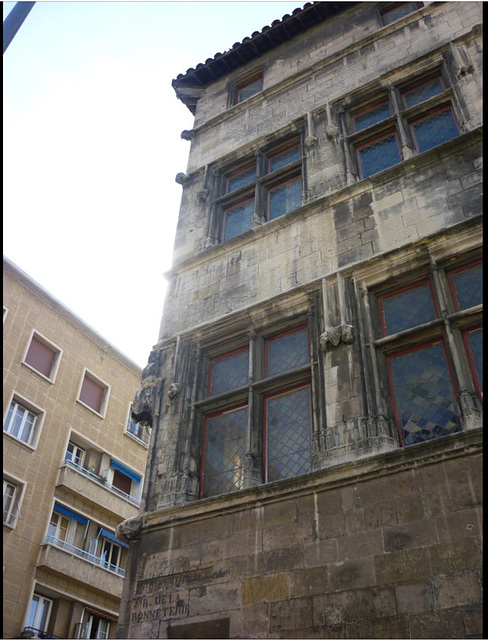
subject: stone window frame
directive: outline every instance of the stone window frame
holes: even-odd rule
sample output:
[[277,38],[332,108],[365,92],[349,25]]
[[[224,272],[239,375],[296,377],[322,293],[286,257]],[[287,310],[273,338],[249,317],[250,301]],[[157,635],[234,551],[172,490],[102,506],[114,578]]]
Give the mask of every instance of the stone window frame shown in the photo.
[[[380,23],[381,26],[388,26],[399,20],[403,17],[412,13],[425,6],[423,2],[384,2],[378,7],[378,11]],[[407,13],[389,21],[388,22],[385,18],[386,15],[394,11],[400,9],[404,5],[408,5],[410,4],[416,5]]]
[[[4,434],[12,438],[17,442],[32,450],[36,450],[46,413],[44,409],[35,404],[14,390],[11,395],[7,404],[4,417]],[[10,408],[13,403],[34,414],[35,418],[30,436],[28,440],[25,440],[11,433],[10,422],[7,424]]]
[[[306,190],[305,158],[304,145],[304,130],[300,123],[298,128],[248,153],[244,157],[240,156],[237,160],[228,162],[219,167],[213,168],[214,182],[212,191],[216,193],[209,219],[208,236],[213,244],[221,244],[269,222],[268,190],[275,188],[291,179],[301,177],[302,207]],[[235,235],[230,238],[224,239],[225,214],[231,209],[254,198],[254,208],[250,227]],[[295,146],[299,146],[299,158],[272,172],[269,168],[269,159]],[[256,178],[243,186],[229,192],[228,187],[229,179],[253,167],[256,167]],[[299,207],[283,214],[284,215],[297,211]]]
[[[243,102],[251,97],[257,95],[263,91],[264,73],[262,67],[248,72],[234,80],[229,88],[228,104],[228,108],[232,107]],[[241,91],[259,81],[261,79],[261,85],[250,95],[246,97],[241,97]]]
[[124,434],[134,440],[146,449],[148,449],[151,432],[150,425],[146,424],[138,423],[132,420],[132,411],[133,403],[131,402],[128,409],[127,418],[125,425]]
[[[254,327],[226,339],[222,339],[208,346],[203,344],[198,350],[199,374],[199,392],[196,400],[192,405],[195,417],[195,442],[199,443],[194,452],[194,459],[198,469],[199,484],[198,499],[202,499],[203,477],[202,461],[204,442],[205,424],[206,418],[234,409],[248,406],[244,479],[242,489],[258,486],[266,482],[264,464],[264,420],[263,415],[266,398],[282,392],[288,392],[304,386],[310,386],[311,402],[311,430],[310,437],[311,469],[318,468],[314,456],[315,445],[320,429],[325,424],[323,386],[320,382],[323,370],[319,364],[321,357],[319,348],[320,320],[316,315],[316,303],[312,302],[306,308],[281,321],[270,322],[259,328]],[[277,336],[303,327],[307,327],[310,359],[308,364],[286,372],[266,377],[264,375],[266,341]],[[212,360],[245,348],[249,348],[249,383],[236,389],[213,396],[207,396],[209,376]]]
[[24,481],[8,473],[3,473],[4,491],[4,497],[5,495],[6,484],[14,487],[14,491],[11,503],[6,513],[3,514],[3,525],[14,530],[20,517],[21,519],[21,507],[24,496],[26,484]]
[[[480,425],[482,412],[482,394],[463,335],[467,331],[482,327],[482,304],[463,310],[456,310],[449,281],[449,274],[460,268],[474,266],[480,262],[479,250],[470,250],[463,255],[445,257],[437,261],[433,258],[422,266],[417,265],[409,271],[406,263],[403,273],[399,273],[393,278],[387,273],[384,278],[369,285],[367,279],[357,278],[360,325],[368,361],[371,374],[370,379],[366,381],[368,399],[376,414],[382,416],[395,416],[395,403],[388,370],[388,358],[402,352],[442,341],[451,378],[461,430],[466,430]],[[383,335],[379,309],[379,297],[426,280],[430,283],[436,310],[435,319],[389,335]],[[399,445],[403,446],[398,419],[394,417],[399,435]]]
[[[22,364],[33,371],[43,379],[53,384],[55,381],[61,359],[62,358],[63,350],[39,332],[35,330],[32,330],[26,349],[24,356],[22,360]],[[28,362],[28,356],[34,339],[53,353],[53,360],[50,368],[49,375],[45,375],[44,373]]]
[[[76,402],[80,404],[102,419],[105,418],[111,387],[95,374],[87,368],[85,367],[81,377],[77,394]],[[102,389],[102,395],[99,410],[98,410],[82,400],[81,395],[85,378],[87,378],[96,385]]]
[[[417,69],[415,64],[408,76],[399,77],[389,82],[380,81],[368,89],[356,91],[336,105],[338,120],[342,138],[346,172],[350,183],[362,180],[364,172],[359,157],[359,150],[372,145],[389,136],[394,136],[398,147],[399,161],[385,168],[369,174],[365,177],[369,177],[390,169],[419,154],[416,138],[412,125],[424,118],[430,117],[439,111],[451,109],[459,135],[445,142],[449,142],[465,132],[467,119],[464,114],[465,107],[456,87],[455,75],[449,68],[454,64],[450,53],[444,51],[444,55],[433,56],[439,58],[426,69],[424,65]],[[421,85],[439,77],[443,86],[443,91],[408,108],[403,99],[404,94]],[[378,105],[388,102],[391,115],[358,131],[355,126],[355,118]],[[426,153],[437,147],[431,147]]]

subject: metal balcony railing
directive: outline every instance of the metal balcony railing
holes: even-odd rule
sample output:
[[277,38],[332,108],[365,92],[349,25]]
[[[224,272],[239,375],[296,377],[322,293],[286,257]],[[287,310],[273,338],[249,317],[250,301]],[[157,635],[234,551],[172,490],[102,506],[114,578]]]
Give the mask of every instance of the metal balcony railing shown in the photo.
[[97,556],[51,535],[48,535],[45,539],[46,543],[52,544],[97,565],[107,569],[115,573],[120,576],[124,577],[125,573],[125,570],[108,562],[102,557]]
[[101,480],[101,477],[68,459],[64,459],[64,463],[74,469],[78,472],[89,477],[93,480],[101,484],[108,489],[118,495],[128,500],[134,504],[140,507],[140,500],[122,491],[105,480]]
[[43,630],[38,629],[31,627],[25,627],[20,634],[20,638],[26,639],[29,638],[53,639],[60,639],[61,637],[49,633]]

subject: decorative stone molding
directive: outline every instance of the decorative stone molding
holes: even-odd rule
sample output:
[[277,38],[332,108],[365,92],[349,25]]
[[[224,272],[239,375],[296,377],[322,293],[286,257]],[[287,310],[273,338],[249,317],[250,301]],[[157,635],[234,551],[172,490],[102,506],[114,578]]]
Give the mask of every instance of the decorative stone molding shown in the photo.
[[180,135],[181,139],[185,140],[190,141],[194,138],[194,131],[190,130],[183,130]]
[[135,540],[139,538],[142,530],[142,518],[139,514],[138,516],[134,516],[127,519],[117,525],[115,533],[117,538],[122,541],[128,543]]
[[181,384],[174,382],[169,385],[169,388],[167,394],[168,398],[172,399],[177,395],[179,394],[180,390],[180,385]]
[[307,136],[304,141],[305,143],[306,148],[309,150],[313,149],[317,144],[318,140],[316,136]]
[[179,472],[174,472],[169,475],[157,474],[161,481],[161,485],[159,493],[160,497],[157,505],[157,509],[164,509],[183,505],[194,501],[198,498],[199,482],[199,477],[195,474]]
[[342,324],[335,327],[327,327],[324,332],[320,336],[320,343],[322,347],[326,351],[333,347],[337,347],[341,343],[348,344],[353,341],[353,325]]
[[132,408],[132,418],[140,424],[152,426],[153,417],[157,404],[157,400],[162,382],[162,378],[158,376],[160,369],[161,352],[155,348],[150,354],[147,364],[142,373],[141,385],[136,393]]
[[325,129],[327,138],[332,139],[336,139],[339,135],[339,130],[337,126],[330,124],[328,125],[327,125]]
[[209,194],[209,190],[207,189],[201,189],[197,194],[197,200],[200,202],[204,202],[208,200]]
[[189,180],[189,175],[182,172],[180,172],[176,175],[175,180],[178,184],[183,185]]

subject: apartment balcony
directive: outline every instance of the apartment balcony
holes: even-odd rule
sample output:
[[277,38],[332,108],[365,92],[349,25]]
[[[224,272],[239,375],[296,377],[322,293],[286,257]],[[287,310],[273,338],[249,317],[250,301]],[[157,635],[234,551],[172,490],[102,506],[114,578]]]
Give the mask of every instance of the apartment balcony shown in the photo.
[[100,477],[81,467],[69,461],[65,461],[59,470],[56,485],[61,486],[73,493],[82,496],[87,500],[105,509],[115,515],[123,519],[137,515],[140,501],[125,493],[113,486],[101,480]]
[[126,570],[107,563],[101,558],[93,555],[84,550],[49,535],[41,546],[38,558],[37,566],[45,568],[89,586],[99,591],[105,592],[120,599],[122,593],[123,579]]

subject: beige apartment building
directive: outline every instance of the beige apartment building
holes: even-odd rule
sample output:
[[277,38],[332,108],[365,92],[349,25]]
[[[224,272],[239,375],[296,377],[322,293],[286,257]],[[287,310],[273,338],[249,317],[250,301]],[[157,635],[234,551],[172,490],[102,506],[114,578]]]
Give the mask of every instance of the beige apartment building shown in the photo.
[[134,416],[153,423],[142,513],[117,528],[131,547],[117,634],[124,638],[481,638],[482,270],[482,3],[474,2],[312,2],[276,20],[233,45],[221,34],[217,54],[181,73],[172,83],[179,99],[194,115],[193,128],[181,134],[190,144],[188,164],[176,177],[183,190],[169,285],[159,336],[134,403]]
[[149,440],[148,429],[129,420],[131,403],[140,383],[141,369],[110,344],[9,260],[4,257],[4,299],[3,316],[4,338],[3,516],[4,586],[3,637],[114,638],[127,557],[127,546],[114,536],[116,525],[139,512]]

